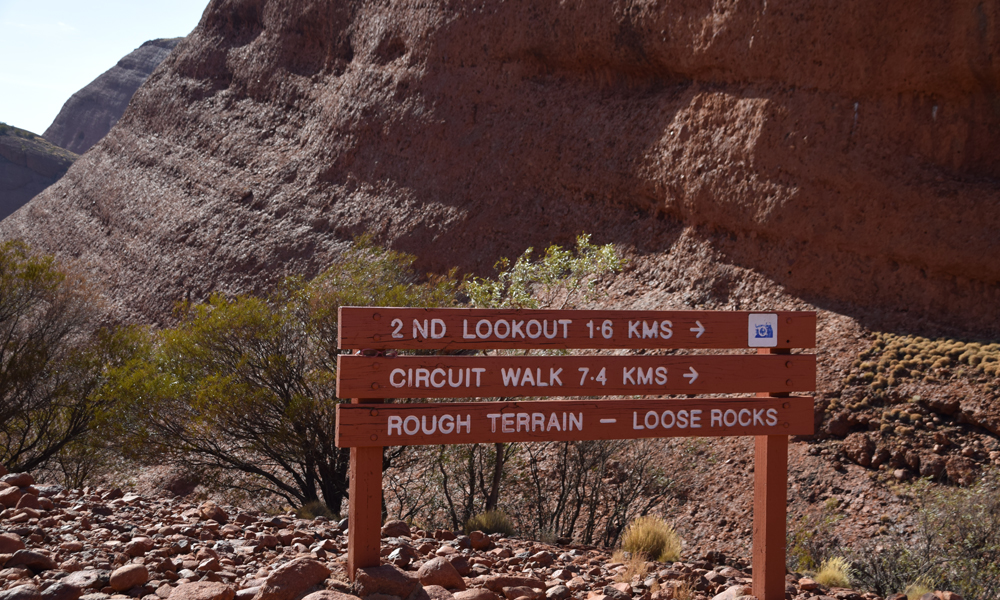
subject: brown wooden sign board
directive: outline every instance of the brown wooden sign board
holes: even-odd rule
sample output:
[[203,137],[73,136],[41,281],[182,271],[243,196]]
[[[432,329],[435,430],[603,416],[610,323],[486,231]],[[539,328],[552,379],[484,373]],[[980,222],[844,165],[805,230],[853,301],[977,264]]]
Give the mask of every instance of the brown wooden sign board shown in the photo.
[[338,397],[369,398],[411,398],[536,397],[689,394],[756,392],[762,390],[773,392],[811,391],[815,387],[816,368],[815,355],[691,355],[669,356],[531,356],[527,357],[427,356],[375,357],[340,355],[338,359]]
[[773,312],[556,310],[505,310],[446,308],[420,309],[406,308],[341,307],[339,315],[339,347],[359,349],[540,349],[545,348],[566,349],[787,348],[815,348],[816,316],[810,312],[777,311]]
[[[788,393],[815,389],[816,367],[814,355],[790,355],[790,348],[815,348],[816,315],[811,312],[587,311],[433,309],[341,307],[338,346],[358,350],[409,349],[639,349],[704,348],[757,349],[758,356],[538,356],[522,357],[422,356],[338,356],[338,396],[352,398],[350,405],[338,405],[337,446],[350,448],[348,573],[353,580],[357,569],[380,564],[382,449],[385,445],[642,438],[677,436],[754,435],[753,594],[762,600],[784,600],[788,435],[813,433],[812,398],[790,398]],[[633,399],[381,405],[383,398],[574,396],[626,395]],[[646,395],[717,393],[756,392],[756,398],[634,399]]]
[[467,403],[430,403],[391,405],[342,404],[337,407],[336,446],[343,447],[602,440],[674,437],[703,437],[769,435],[808,435],[814,432],[813,399],[805,397],[749,397],[736,398],[491,402]]

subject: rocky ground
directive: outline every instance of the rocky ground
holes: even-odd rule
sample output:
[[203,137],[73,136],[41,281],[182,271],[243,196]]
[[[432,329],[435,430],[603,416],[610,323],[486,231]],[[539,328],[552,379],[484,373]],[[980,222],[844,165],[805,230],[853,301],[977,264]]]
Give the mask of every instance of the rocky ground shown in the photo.
[[[681,563],[646,563],[642,569],[615,561],[607,549],[575,545],[553,545],[474,532],[467,536],[448,531],[413,530],[403,521],[390,521],[383,527],[382,566],[362,571],[352,584],[345,570],[347,538],[346,521],[334,522],[321,517],[305,521],[291,513],[272,516],[207,502],[197,505],[172,498],[142,496],[117,489],[86,488],[79,490],[36,484],[29,474],[9,474],[0,481],[0,600],[351,600],[358,597],[373,600],[643,600],[734,600],[751,594],[750,568],[743,560],[728,558],[717,549],[686,556]],[[799,574],[788,574],[785,598],[793,600],[878,600],[876,595],[846,589],[826,588]],[[961,600],[954,594],[940,591],[939,600]]]

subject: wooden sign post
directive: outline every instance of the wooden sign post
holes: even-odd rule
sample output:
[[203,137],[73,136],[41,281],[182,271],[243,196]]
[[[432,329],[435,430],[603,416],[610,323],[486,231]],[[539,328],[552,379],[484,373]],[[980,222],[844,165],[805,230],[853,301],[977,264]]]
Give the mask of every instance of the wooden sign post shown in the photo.
[[[351,448],[348,570],[352,579],[357,569],[379,565],[383,446],[620,439],[691,436],[755,436],[753,567],[753,593],[762,600],[784,599],[788,435],[813,434],[813,399],[790,394],[815,389],[816,363],[814,354],[791,354],[791,349],[815,347],[816,314],[807,312],[607,311],[436,309],[341,307],[339,317],[339,347],[362,350],[361,354],[338,356],[337,396],[353,400],[337,407],[336,445]],[[394,356],[385,350],[436,350],[483,349],[756,349],[757,354],[585,355],[555,356]],[[583,400],[429,403],[394,405],[381,404],[383,398],[575,397]],[[720,393],[755,393],[755,397],[698,398],[693,395]],[[682,398],[665,398],[661,395],[686,395]],[[629,399],[604,399],[608,396],[625,396]]]

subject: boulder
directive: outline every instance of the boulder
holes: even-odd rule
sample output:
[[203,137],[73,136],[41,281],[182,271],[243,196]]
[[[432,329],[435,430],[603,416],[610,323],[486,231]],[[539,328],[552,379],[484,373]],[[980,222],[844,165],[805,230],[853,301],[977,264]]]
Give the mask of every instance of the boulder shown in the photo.
[[382,566],[359,569],[356,574],[356,578],[352,590],[357,596],[366,597],[377,593],[407,598],[417,587],[420,583],[418,579],[392,565],[384,565]]
[[410,536],[410,527],[406,522],[399,520],[390,520],[385,523],[381,529],[381,533],[382,537],[395,537]]
[[572,595],[572,591],[564,585],[556,585],[546,590],[545,594],[546,600],[568,600]]
[[37,510],[41,508],[38,496],[30,493],[26,493],[21,496],[16,505],[18,509],[28,508]]
[[876,449],[876,445],[868,435],[864,433],[852,433],[845,438],[841,445],[844,454],[852,461],[861,466],[866,467],[871,466],[873,457]]
[[41,595],[36,587],[28,585],[22,585],[4,591],[0,591],[0,600],[41,600]]
[[28,473],[12,473],[0,477],[0,482],[3,482],[15,487],[27,487],[34,484],[34,478]]
[[136,587],[144,586],[149,580],[149,574],[148,570],[144,565],[134,564],[128,564],[113,571],[110,577],[110,586],[119,592],[124,592]]
[[302,600],[359,600],[357,596],[352,595],[332,590],[323,590],[314,592],[303,597]]
[[438,585],[429,585],[423,587],[423,591],[429,600],[454,600],[454,596],[450,590]]
[[482,531],[474,531],[469,534],[472,548],[477,551],[488,550],[494,546],[493,540]]
[[949,456],[945,462],[945,471],[948,479],[957,484],[962,485],[971,485],[976,479],[975,463],[969,458],[960,456]]
[[714,596],[711,600],[736,600],[741,597],[753,593],[750,587],[742,585],[735,585]]
[[499,575],[487,577],[483,580],[484,587],[498,594],[503,594],[503,589],[507,587],[528,587],[545,591],[546,587],[544,581],[532,577]]
[[7,508],[14,508],[23,494],[18,487],[7,487],[7,488],[0,490],[0,506]]
[[438,557],[425,562],[417,572],[417,577],[424,586],[435,585],[450,589],[455,589],[459,591],[465,590],[466,586],[462,577],[454,566],[448,559]]
[[12,554],[26,547],[19,536],[13,533],[0,533],[0,554]]
[[323,563],[311,558],[298,558],[280,566],[267,577],[263,585],[254,597],[254,600],[292,600],[310,588],[321,583],[332,573]]
[[206,520],[214,520],[223,525],[228,522],[228,514],[214,502],[209,500],[203,503],[198,510],[201,517]]
[[500,600],[500,596],[490,590],[482,588],[472,588],[459,592],[453,594],[455,600]]
[[173,590],[167,600],[234,600],[235,595],[235,591],[233,587],[222,583],[205,581],[198,581],[200,582],[187,583],[179,585]]
[[82,594],[82,590],[78,587],[61,582],[56,582],[47,587],[41,595],[42,600],[78,600]]
[[69,574],[61,580],[62,583],[76,587],[82,590],[93,588],[98,589],[102,588],[109,583],[109,575],[107,571],[87,570],[79,570]]
[[7,562],[5,566],[7,568],[22,566],[31,570],[37,574],[41,572],[56,569],[57,565],[52,558],[39,552],[23,549],[15,552]]

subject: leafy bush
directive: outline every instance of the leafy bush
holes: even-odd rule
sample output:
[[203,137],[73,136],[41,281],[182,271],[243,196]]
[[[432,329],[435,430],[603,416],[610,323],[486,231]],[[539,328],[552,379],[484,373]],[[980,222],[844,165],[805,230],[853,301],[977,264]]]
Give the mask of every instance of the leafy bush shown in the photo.
[[670,524],[660,517],[654,516],[643,516],[632,521],[627,527],[622,537],[622,548],[634,555],[641,555],[650,560],[658,560],[662,562],[673,562],[679,560],[681,552],[681,540]]
[[467,534],[473,531],[481,531],[488,534],[499,533],[505,536],[511,536],[515,532],[513,523],[505,513],[499,510],[491,510],[474,516],[467,521],[465,525],[465,530]]
[[851,574],[850,563],[844,557],[832,557],[824,561],[814,578],[816,582],[829,587],[850,587],[851,583]]

